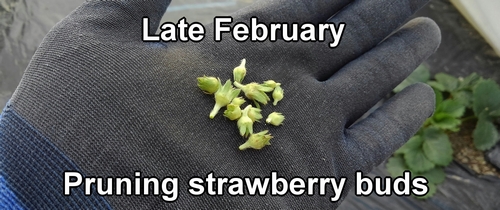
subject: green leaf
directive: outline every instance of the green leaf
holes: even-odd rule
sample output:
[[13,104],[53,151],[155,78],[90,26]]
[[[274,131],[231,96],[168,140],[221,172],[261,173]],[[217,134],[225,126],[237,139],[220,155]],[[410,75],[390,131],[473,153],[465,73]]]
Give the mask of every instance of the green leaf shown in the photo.
[[496,110],[490,112],[489,115],[490,116],[494,118],[496,118],[500,117],[500,108]]
[[442,92],[435,89],[433,89],[436,97],[435,104],[436,102],[435,107],[437,107],[441,104],[443,100],[443,96]]
[[426,83],[432,87],[432,88],[437,90],[440,91],[445,91],[446,89],[446,87],[442,84],[435,81],[429,81]]
[[463,79],[459,78],[459,84],[458,89],[461,90],[472,90],[475,85],[479,82],[481,81],[481,77],[477,74],[475,72],[471,74],[470,75]]
[[444,90],[450,92],[454,91],[458,86],[458,79],[455,77],[445,73],[437,73],[435,76],[436,81],[444,86]]
[[479,117],[482,112],[487,112],[498,109],[500,106],[500,87],[492,80],[484,80],[477,84],[477,85],[473,92],[473,110],[475,115]]
[[424,83],[428,81],[430,77],[430,73],[428,68],[423,65],[421,65],[416,69],[401,83],[393,90],[396,93],[401,91],[408,86],[419,82],[423,82]]
[[423,140],[420,135],[416,135],[411,138],[401,147],[397,150],[396,149],[395,154],[403,154],[407,152],[409,150],[420,147],[422,145],[423,141]]
[[390,158],[389,159],[386,165],[388,171],[392,177],[395,177],[402,176],[404,171],[409,170],[405,163],[404,159],[402,155],[397,155]]
[[470,108],[472,107],[473,98],[473,94],[472,91],[468,90],[459,90],[461,91],[456,91],[451,93],[454,100],[467,107]]
[[432,169],[423,173],[416,175],[419,176],[423,176],[427,179],[429,183],[438,184],[442,183],[445,179],[445,173],[443,168],[441,167],[436,167]]
[[428,188],[429,189],[427,194],[422,196],[415,196],[416,198],[421,199],[426,199],[431,197],[435,194],[437,190],[437,186],[436,185],[432,183],[429,183],[427,184]]
[[499,134],[497,130],[491,121],[484,119],[479,119],[476,126],[475,130],[473,132],[473,138],[474,144],[476,148],[483,151],[489,149],[497,143],[499,139]]
[[422,144],[415,144],[410,146],[412,146],[412,148],[408,148],[404,154],[404,158],[407,165],[411,171],[418,173],[426,171],[433,168],[436,165],[428,159],[424,153],[423,149],[422,148]]
[[461,121],[453,116],[447,113],[440,112],[436,112],[432,117],[431,123],[436,127],[437,127],[444,130],[450,130],[455,132],[458,131]]
[[448,99],[446,100],[445,100],[436,108],[436,112],[439,112],[446,113],[456,118],[461,118],[465,111],[465,106],[463,105],[459,102],[454,100]]
[[436,128],[427,128],[424,132],[423,137],[424,141],[423,142],[423,151],[427,158],[435,164],[441,166],[447,166],[453,159],[453,151],[447,134],[440,130]]
[[417,149],[409,151],[403,156],[405,157],[405,161],[409,168],[417,173],[423,172],[431,169],[436,166],[435,165],[434,163],[429,160],[428,159],[425,155],[422,149]]

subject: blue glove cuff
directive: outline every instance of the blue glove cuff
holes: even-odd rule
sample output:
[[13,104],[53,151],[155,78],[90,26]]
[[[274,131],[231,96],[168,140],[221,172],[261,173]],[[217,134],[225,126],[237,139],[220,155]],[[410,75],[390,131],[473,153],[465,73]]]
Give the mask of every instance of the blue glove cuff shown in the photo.
[[9,102],[0,116],[0,200],[2,209],[78,209],[84,207],[91,209],[111,209],[110,205],[103,197],[97,196],[97,192],[89,196],[85,196],[83,187],[75,188],[71,190],[71,196],[64,196],[63,185],[64,184],[63,175],[64,171],[77,171],[83,174],[79,168],[57,148],[44,137],[13,110],[12,106]]

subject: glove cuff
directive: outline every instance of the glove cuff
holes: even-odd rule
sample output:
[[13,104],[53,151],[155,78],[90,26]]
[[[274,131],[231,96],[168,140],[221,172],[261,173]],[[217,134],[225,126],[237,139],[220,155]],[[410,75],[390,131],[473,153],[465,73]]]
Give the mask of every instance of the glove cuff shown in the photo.
[[64,196],[64,185],[63,175],[65,171],[76,171],[81,173],[77,166],[46,138],[44,137],[13,110],[9,101],[0,116],[0,202],[8,209],[17,207],[23,209],[77,209],[84,206],[90,209],[111,209],[110,205],[103,197],[97,196],[97,193],[93,193],[89,196],[84,195],[84,190],[83,186],[71,189],[71,196]]

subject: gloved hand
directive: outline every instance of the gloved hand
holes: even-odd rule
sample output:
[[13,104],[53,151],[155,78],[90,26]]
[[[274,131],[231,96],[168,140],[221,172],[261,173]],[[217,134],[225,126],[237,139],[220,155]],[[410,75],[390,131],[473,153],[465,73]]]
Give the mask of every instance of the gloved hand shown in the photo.
[[[404,24],[413,13],[428,1],[422,0],[388,0],[260,1],[233,14],[234,22],[248,22],[251,16],[257,16],[261,22],[346,22],[346,27],[340,45],[332,50],[326,42],[238,42],[225,33],[221,42],[213,41],[213,24],[206,25],[206,37],[200,42],[155,43],[142,41],[142,16],[149,16],[150,34],[154,34],[170,0],[132,1],[87,1],[51,30],[35,54],[20,84],[2,116],[3,179],[22,206],[34,208],[68,208],[80,205],[133,209],[188,208],[314,208],[337,207],[340,202],[331,202],[332,188],[327,188],[326,195],[302,196],[248,196],[192,196],[187,193],[189,177],[204,177],[211,172],[220,177],[268,177],[272,171],[289,180],[293,177],[348,177],[342,198],[353,184],[356,171],[368,172],[387,158],[418,130],[419,126],[433,112],[434,98],[432,89],[422,84],[410,86],[395,96],[364,120],[352,124],[395,87],[435,50],[440,42],[440,31],[431,19],[418,18]],[[220,77],[222,81],[232,78],[232,70],[243,58],[247,59],[247,75],[243,83],[271,79],[281,82],[286,97],[276,106],[263,106],[264,117],[272,111],[282,112],[287,117],[282,127],[271,128],[261,123],[255,123],[254,131],[269,129],[272,136],[271,145],[259,150],[238,151],[238,146],[246,141],[239,134],[235,122],[224,118],[221,111],[213,120],[207,117],[214,104],[213,96],[203,94],[196,85],[197,77],[205,75]],[[83,192],[74,189],[71,196],[63,196],[63,171],[76,170],[87,176],[134,178],[134,171],[140,171],[142,176],[179,177],[179,194],[176,202],[169,203],[157,196],[95,196],[82,196]]]

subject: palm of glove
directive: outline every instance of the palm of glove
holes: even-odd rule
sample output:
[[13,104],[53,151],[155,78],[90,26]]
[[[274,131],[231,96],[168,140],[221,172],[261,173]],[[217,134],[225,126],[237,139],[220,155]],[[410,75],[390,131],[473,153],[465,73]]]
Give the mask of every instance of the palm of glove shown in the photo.
[[[348,188],[352,183],[355,170],[367,172],[386,158],[409,138],[432,111],[433,102],[432,91],[423,85],[412,86],[396,96],[368,118],[352,126],[357,119],[394,87],[434,50],[439,42],[439,31],[432,21],[425,19],[415,19],[382,43],[376,45],[422,5],[422,1],[393,3],[384,8],[390,11],[378,11],[385,1],[360,1],[343,8],[348,1],[313,3],[302,7],[295,2],[280,2],[283,9],[279,16],[273,9],[279,4],[272,0],[234,14],[235,21],[248,21],[250,16],[255,15],[265,22],[280,21],[321,22],[342,9],[331,21],[348,23],[342,41],[336,49],[329,49],[327,43],[236,42],[227,33],[220,42],[213,42],[213,27],[208,25],[205,39],[199,43],[154,43],[141,41],[141,18],[145,15],[156,21],[149,28],[155,28],[168,2],[156,1],[149,3],[119,3],[112,1],[90,1],[73,13],[50,32],[35,55],[13,100],[17,111],[46,135],[88,175],[115,176],[132,176],[137,169],[145,176],[175,176],[180,178],[179,199],[174,205],[224,205],[262,207],[287,204],[291,207],[304,207],[314,205],[339,205],[328,198],[334,194],[329,188],[326,197],[316,196],[216,197],[212,196],[190,197],[187,193],[187,180],[194,176],[203,176],[212,171],[217,176],[262,177],[269,176],[272,170],[287,178],[313,176],[348,177]],[[236,123],[223,117],[221,112],[212,120],[207,117],[214,104],[213,97],[204,94],[196,87],[196,78],[204,75],[220,77],[222,81],[232,78],[232,70],[242,58],[247,58],[247,75],[243,83],[272,79],[282,83],[286,96],[277,106],[267,105],[262,108],[264,117],[273,111],[280,111],[287,117],[282,127],[272,127],[259,122],[254,125],[254,132],[269,129],[273,136],[272,145],[260,150],[239,151],[238,146],[246,141],[238,133]],[[158,208],[167,204],[158,197],[122,197],[108,197],[112,205],[117,207]],[[384,19],[384,26],[374,26]],[[318,12],[310,15],[309,10]]]

